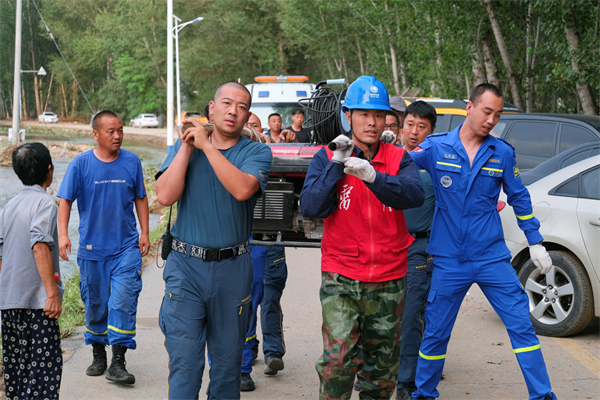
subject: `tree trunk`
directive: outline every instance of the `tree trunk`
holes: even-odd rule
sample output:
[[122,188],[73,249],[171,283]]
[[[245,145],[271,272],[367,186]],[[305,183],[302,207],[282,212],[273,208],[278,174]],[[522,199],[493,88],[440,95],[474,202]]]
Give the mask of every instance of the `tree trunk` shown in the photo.
[[510,60],[507,48],[501,31],[500,26],[492,6],[491,0],[483,0],[485,4],[488,15],[501,56],[508,75],[508,80],[510,87],[513,101],[517,107],[523,109],[523,106],[519,89],[513,69]]
[[[27,2],[28,16],[29,27],[30,33],[30,38],[29,45],[32,58],[32,69],[35,70],[37,69],[36,63],[34,39],[33,21],[29,4],[31,2]],[[41,115],[41,106],[39,90],[40,86],[38,76],[36,73],[34,76],[34,87],[36,106],[37,115]]]
[[584,81],[581,71],[578,59],[578,55],[580,51],[580,40],[579,33],[577,29],[574,11],[571,7],[567,6],[567,13],[568,21],[563,16],[565,34],[569,45],[571,55],[572,69],[579,78],[576,85],[577,94],[583,110],[585,114],[594,115],[598,115],[598,108],[595,102],[593,94],[590,85]]
[[533,86],[531,85],[532,81],[531,79],[532,71],[532,61],[531,63],[532,55],[531,41],[532,37],[532,24],[533,4],[529,3],[528,9],[528,13],[526,21],[526,79],[527,83],[526,98],[526,112],[531,114],[532,104]]
[[25,93],[24,86],[22,83],[21,88],[22,93],[21,98],[21,103],[22,107],[21,114],[21,120],[26,120],[28,119],[27,112],[27,106]]
[[493,84],[499,88],[501,84],[500,79],[498,75],[498,71],[496,66],[491,44],[487,37],[482,40],[482,47],[484,54],[484,59],[487,81],[489,83]]
[[365,71],[362,57],[361,50],[360,41],[358,37],[358,36],[356,37],[357,51],[360,67],[361,75],[365,75]]
[[392,71],[394,80],[393,83],[395,93],[396,97],[400,95],[400,92],[398,80],[398,69],[397,67],[396,52],[390,40],[390,54]]
[[75,116],[76,107],[77,103],[77,95],[78,95],[76,82],[74,81],[72,85],[72,99],[71,116]]
[[51,78],[48,91],[46,100],[44,105],[43,112],[45,112],[47,108],[48,103],[51,91],[53,81],[54,71],[54,69],[51,76]]
[[399,63],[400,67],[400,74],[402,85],[402,89],[403,91],[407,89],[408,88],[408,84],[406,75],[405,70],[405,64],[403,59],[401,58]]
[[[479,50],[479,46],[475,43],[471,46],[473,58],[472,63],[472,70],[475,77],[475,86],[483,83],[487,80],[484,75],[485,67]],[[470,97],[470,89],[469,92]]]
[[63,100],[63,110],[62,116],[67,118],[68,114],[67,97],[64,83],[61,83],[61,87]]

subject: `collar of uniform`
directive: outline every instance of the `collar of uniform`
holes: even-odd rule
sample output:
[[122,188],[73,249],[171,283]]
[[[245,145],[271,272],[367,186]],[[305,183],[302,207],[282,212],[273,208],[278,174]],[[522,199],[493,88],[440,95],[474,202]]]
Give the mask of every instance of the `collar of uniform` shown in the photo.
[[[456,128],[448,134],[443,142],[453,147],[457,152],[464,160],[468,160],[468,156],[460,139],[459,132],[463,125],[462,123]],[[477,153],[478,156],[485,153],[488,147],[495,148],[495,142],[496,138],[489,134],[488,134],[481,145]],[[476,157],[473,163],[474,165],[479,157],[476,156]]]
[[[355,156],[366,160],[369,161],[364,152],[359,148],[355,145],[353,151]],[[377,151],[373,157],[374,158],[370,161],[373,162],[384,162],[380,159],[380,155],[381,151],[380,150],[382,146],[382,145],[381,141],[378,146]]]
[[31,191],[43,193],[47,193],[40,185],[34,184],[36,185],[28,186],[24,186],[24,191]]

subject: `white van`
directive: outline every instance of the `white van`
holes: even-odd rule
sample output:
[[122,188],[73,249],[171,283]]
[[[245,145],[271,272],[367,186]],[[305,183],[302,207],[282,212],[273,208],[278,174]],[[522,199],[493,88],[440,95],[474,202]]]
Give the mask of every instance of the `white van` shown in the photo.
[[252,105],[250,111],[258,116],[264,129],[268,129],[268,116],[273,113],[277,113],[281,115],[282,119],[282,128],[292,125],[292,111],[297,108],[303,109],[298,103],[299,99],[309,98],[312,92],[315,88],[315,84],[308,83],[308,77],[304,76],[278,76],[260,76],[255,78],[256,83],[246,85],[252,96]]

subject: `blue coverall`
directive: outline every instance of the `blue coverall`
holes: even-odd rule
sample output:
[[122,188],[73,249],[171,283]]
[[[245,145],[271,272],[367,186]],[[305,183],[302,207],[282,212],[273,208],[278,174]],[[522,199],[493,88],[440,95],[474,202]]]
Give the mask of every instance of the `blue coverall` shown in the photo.
[[280,300],[287,280],[287,266],[285,256],[285,248],[278,246],[251,246],[251,253],[253,265],[252,300],[253,313],[250,330],[247,334],[243,352],[242,373],[252,373],[253,354],[252,349],[256,344],[257,311],[259,304],[261,308],[261,325],[263,336],[263,352],[265,356],[274,355],[281,359],[286,351],[283,333],[283,315],[280,304]]
[[529,316],[528,298],[510,262],[511,254],[506,246],[497,206],[499,191],[503,188],[530,245],[543,241],[539,231],[539,221],[534,217],[529,193],[521,181],[513,148],[506,142],[488,134],[471,164],[458,135],[462,124],[451,132],[432,135],[410,154],[419,167],[426,169],[431,175],[435,187],[436,208],[428,252],[434,256],[432,281],[426,309],[426,330],[421,346],[415,383],[418,388],[412,398],[434,399],[440,395],[436,388],[442,374],[449,338],[464,296],[473,283],[478,284],[506,327],[529,392],[529,399],[543,399],[547,395],[553,396],[541,349]]

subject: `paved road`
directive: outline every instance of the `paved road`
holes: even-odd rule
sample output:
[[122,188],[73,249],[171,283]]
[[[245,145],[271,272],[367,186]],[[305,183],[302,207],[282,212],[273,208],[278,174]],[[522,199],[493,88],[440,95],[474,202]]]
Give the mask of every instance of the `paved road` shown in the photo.
[[[449,346],[444,378],[439,387],[443,399],[520,399],[527,398],[527,391],[506,332],[501,322],[477,286],[473,286],[463,304]],[[320,329],[321,316],[318,294],[320,282],[319,260],[320,252],[314,249],[287,249],[289,277],[282,301],[285,316],[284,323],[287,353],[284,359],[286,368],[275,377],[263,375],[264,362],[260,357],[252,374],[257,386],[256,392],[242,392],[242,399],[317,399],[318,378],[313,365],[323,350]],[[137,350],[127,352],[128,370],[136,375],[137,383],[130,387],[123,387],[108,381],[103,377],[86,377],[85,370],[91,361],[91,348],[83,345],[83,328],[78,328],[78,334],[62,343],[66,350],[61,395],[61,399],[167,399],[167,353],[163,346],[164,338],[157,325],[157,315],[163,292],[162,272],[153,263],[144,269],[143,277],[144,287],[139,301]],[[555,392],[560,399],[600,399],[600,340],[597,327],[592,327],[573,338],[563,339],[539,337]],[[204,399],[209,376],[206,370],[199,399]],[[359,398],[355,392],[352,399]]]

